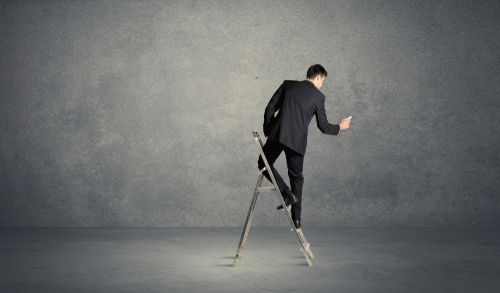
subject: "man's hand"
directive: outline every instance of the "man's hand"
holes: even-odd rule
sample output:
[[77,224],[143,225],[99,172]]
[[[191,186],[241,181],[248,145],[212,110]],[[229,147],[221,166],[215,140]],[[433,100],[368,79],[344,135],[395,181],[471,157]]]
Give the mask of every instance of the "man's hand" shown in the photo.
[[349,128],[350,120],[350,118],[347,118],[343,119],[339,125],[340,126],[340,130]]

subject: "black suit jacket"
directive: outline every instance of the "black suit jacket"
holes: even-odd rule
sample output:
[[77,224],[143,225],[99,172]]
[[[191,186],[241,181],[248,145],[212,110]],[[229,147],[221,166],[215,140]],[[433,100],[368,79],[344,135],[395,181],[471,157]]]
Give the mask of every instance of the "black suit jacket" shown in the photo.
[[[337,135],[340,129],[339,125],[329,124],[325,110],[325,96],[317,89],[313,83],[307,80],[301,81],[289,81],[285,80],[270,100],[266,108],[264,116],[264,135],[272,141],[278,142],[303,155],[305,154],[307,143],[308,127],[314,114],[316,117],[317,126],[323,134]],[[275,113],[279,111],[275,118]]]

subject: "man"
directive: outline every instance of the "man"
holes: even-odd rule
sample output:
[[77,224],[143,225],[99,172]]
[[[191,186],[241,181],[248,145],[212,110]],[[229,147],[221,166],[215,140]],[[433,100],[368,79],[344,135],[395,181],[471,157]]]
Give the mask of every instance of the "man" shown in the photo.
[[[263,150],[286,205],[292,205],[291,213],[293,221],[298,230],[301,226],[301,203],[304,178],[302,174],[304,157],[307,144],[308,127],[315,114],[317,126],[323,134],[337,135],[340,130],[349,128],[350,118],[343,119],[340,124],[330,124],[325,113],[325,96],[319,91],[327,74],[326,70],[318,63],[310,67],[307,72],[307,79],[303,81],[285,81],[273,95],[266,108],[264,116],[264,135],[268,138],[264,146]],[[283,150],[285,152],[291,189],[286,184],[273,165]],[[259,170],[263,170],[265,165],[260,155],[258,163]],[[264,174],[267,179],[271,181],[269,174],[266,170]],[[274,114],[279,110],[277,116]],[[279,205],[278,209],[283,208]]]

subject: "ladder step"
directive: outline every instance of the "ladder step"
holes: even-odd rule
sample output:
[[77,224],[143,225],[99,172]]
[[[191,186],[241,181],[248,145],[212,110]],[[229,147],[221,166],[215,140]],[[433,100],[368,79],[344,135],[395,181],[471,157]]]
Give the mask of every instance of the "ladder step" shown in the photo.
[[274,186],[267,186],[263,187],[259,187],[257,190],[257,191],[262,192],[271,192],[276,190]]

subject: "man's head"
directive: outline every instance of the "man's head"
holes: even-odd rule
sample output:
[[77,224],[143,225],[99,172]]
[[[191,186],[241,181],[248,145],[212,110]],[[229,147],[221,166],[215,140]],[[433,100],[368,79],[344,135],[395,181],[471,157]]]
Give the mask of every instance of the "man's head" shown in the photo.
[[320,65],[319,64],[315,64],[311,66],[310,66],[307,72],[307,80],[311,81],[318,89],[320,89],[322,85],[323,81],[328,74],[326,70]]

